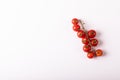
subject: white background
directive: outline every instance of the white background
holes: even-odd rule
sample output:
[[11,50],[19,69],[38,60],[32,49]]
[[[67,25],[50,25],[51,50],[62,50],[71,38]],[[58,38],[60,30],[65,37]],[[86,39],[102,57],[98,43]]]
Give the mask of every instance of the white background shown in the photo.
[[[120,4],[119,0],[0,0],[0,80],[120,80],[120,35],[119,37],[120,31]],[[104,50],[105,54],[104,56],[92,59],[88,59],[82,49],[83,43],[82,45],[81,40],[77,37],[75,32],[72,29],[71,19],[75,17],[81,19],[87,24],[85,25],[87,29],[94,29],[98,32],[97,38],[102,43],[97,47]]]

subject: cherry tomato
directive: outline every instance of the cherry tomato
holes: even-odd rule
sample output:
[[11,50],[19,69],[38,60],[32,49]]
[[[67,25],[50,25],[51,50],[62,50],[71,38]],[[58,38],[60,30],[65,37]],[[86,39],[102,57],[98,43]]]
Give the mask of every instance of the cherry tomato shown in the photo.
[[95,52],[91,51],[87,53],[87,57],[91,59],[92,58],[94,57],[94,53]]
[[81,38],[85,38],[86,35],[84,31],[83,30],[79,30],[77,34],[78,37]]
[[91,39],[91,45],[93,46],[97,46],[98,42],[98,40],[96,39]]
[[78,24],[79,20],[77,18],[73,18],[72,21],[73,24]]
[[89,52],[91,50],[91,46],[89,45],[85,45],[84,44],[83,49],[85,52]]
[[73,28],[74,31],[78,32],[80,30],[80,26],[78,25],[74,25]]
[[88,37],[90,38],[94,38],[96,35],[96,31],[94,30],[89,30],[88,33]]
[[97,49],[95,52],[96,56],[102,56],[103,55],[103,51],[101,49]]
[[88,44],[89,42],[88,38],[82,38],[82,43],[84,44]]

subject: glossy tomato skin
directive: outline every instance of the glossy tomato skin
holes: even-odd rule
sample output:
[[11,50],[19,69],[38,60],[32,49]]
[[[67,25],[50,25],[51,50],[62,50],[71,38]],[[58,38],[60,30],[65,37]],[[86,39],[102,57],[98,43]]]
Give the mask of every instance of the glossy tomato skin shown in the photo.
[[103,55],[103,51],[101,49],[97,49],[95,52],[96,56],[102,56]]
[[81,38],[85,38],[86,36],[85,32],[83,30],[79,30],[77,34],[78,37]]
[[73,30],[77,32],[80,30],[80,26],[78,25],[73,25]]
[[89,39],[87,38],[82,38],[82,43],[87,45],[88,43],[89,45]]
[[93,56],[95,55],[93,51],[91,51],[87,53],[87,57],[91,59],[91,58],[95,57]]
[[91,39],[90,41],[92,46],[97,46],[98,44],[98,40],[96,39]]
[[72,24],[74,24],[74,25],[78,24],[79,20],[77,18],[73,18],[72,20]]
[[88,37],[90,38],[94,38],[96,35],[96,31],[94,30],[89,30],[88,33]]
[[91,50],[91,46],[89,45],[84,45],[83,47],[83,51],[88,52]]

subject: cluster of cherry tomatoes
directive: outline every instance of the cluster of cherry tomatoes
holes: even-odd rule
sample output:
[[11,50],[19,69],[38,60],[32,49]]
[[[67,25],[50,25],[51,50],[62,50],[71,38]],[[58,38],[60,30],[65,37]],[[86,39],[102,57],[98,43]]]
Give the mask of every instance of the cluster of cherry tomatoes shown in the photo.
[[87,56],[88,58],[92,58],[96,56],[102,56],[103,55],[103,51],[100,49],[95,50],[94,47],[98,45],[98,41],[96,38],[95,40],[96,32],[95,30],[91,30],[87,31],[85,29],[81,29],[80,25],[78,24],[79,22],[80,21],[76,18],[74,18],[72,19],[73,29],[76,33],[77,31],[77,36],[80,38],[82,38],[82,43],[84,44],[83,49],[86,53],[87,51]]

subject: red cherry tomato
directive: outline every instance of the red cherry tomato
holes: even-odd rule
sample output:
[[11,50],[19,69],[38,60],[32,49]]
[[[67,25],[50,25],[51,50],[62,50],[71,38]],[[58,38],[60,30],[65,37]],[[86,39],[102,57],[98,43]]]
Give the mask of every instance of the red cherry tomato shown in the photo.
[[94,57],[94,53],[95,52],[92,51],[88,52],[87,57],[91,59],[92,58]]
[[96,35],[96,31],[94,30],[89,30],[88,33],[88,37],[90,38],[94,38]]
[[81,38],[85,38],[86,35],[84,31],[83,30],[79,30],[77,34],[78,37]]
[[82,38],[82,43],[84,44],[88,44],[89,42],[88,38]]
[[79,20],[77,18],[73,18],[72,21],[72,23],[75,24],[73,25],[78,24]]
[[85,45],[84,44],[83,49],[85,52],[89,52],[91,50],[91,46],[89,45]]
[[98,42],[98,40],[96,39],[91,39],[91,45],[93,46],[97,46]]
[[78,25],[74,25],[73,28],[74,31],[78,32],[80,30],[80,26]]

